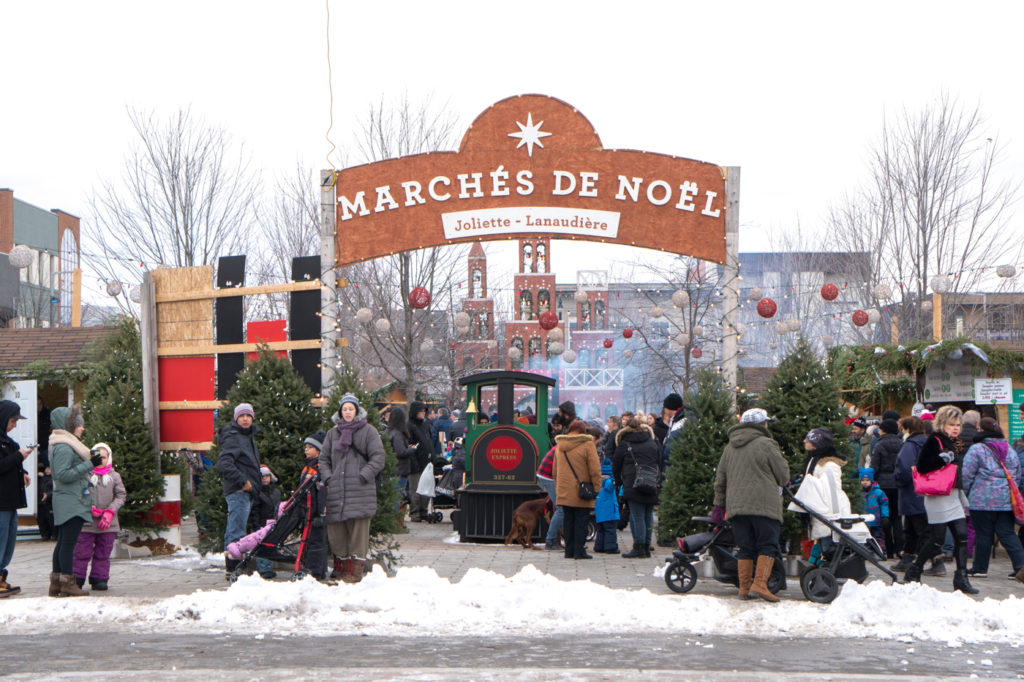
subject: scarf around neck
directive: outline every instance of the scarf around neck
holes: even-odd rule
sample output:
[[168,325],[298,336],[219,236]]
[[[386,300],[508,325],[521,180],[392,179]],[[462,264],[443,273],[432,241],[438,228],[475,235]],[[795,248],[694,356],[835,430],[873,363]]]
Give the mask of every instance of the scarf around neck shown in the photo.
[[352,445],[354,433],[364,426],[367,423],[365,419],[357,419],[350,422],[343,421],[336,425],[339,433],[338,445],[342,451],[347,451]]

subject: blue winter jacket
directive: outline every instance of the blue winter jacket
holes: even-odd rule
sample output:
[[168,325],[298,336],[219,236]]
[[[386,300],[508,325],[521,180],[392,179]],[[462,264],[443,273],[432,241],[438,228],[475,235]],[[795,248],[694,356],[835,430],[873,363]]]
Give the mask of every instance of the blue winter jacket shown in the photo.
[[965,455],[962,471],[963,490],[967,494],[970,510],[1003,511],[1012,510],[1009,486],[1003,463],[1019,488],[1021,483],[1021,466],[1017,453],[1009,447],[1005,440],[987,439],[983,442],[974,444]]
[[864,491],[864,514],[874,514],[874,520],[866,523],[870,527],[881,527],[881,519],[890,517],[889,503],[888,498],[877,483],[873,482],[871,486],[868,490]]
[[899,515],[906,515],[925,514],[924,500],[914,491],[912,468],[916,466],[920,453],[927,438],[926,434],[915,434],[906,440],[898,455],[893,477],[899,489]]
[[595,513],[595,519],[597,523],[608,521],[618,521],[620,517],[619,514],[619,505],[612,476],[612,463],[606,458],[602,464],[602,486],[596,498]]

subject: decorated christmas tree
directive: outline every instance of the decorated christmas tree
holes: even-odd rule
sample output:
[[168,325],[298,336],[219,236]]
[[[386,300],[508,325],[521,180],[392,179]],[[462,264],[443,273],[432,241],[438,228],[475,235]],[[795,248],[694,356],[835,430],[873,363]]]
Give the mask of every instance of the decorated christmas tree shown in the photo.
[[380,432],[386,455],[386,462],[377,491],[377,511],[371,522],[370,533],[370,561],[379,563],[389,571],[396,561],[398,545],[393,536],[403,530],[402,513],[398,510],[400,495],[397,486],[397,460],[391,446],[390,440],[385,434],[386,425],[381,422],[380,414],[374,405],[372,397],[360,387],[357,370],[345,363],[335,377],[335,384],[323,416],[327,418],[322,428],[326,431],[334,426],[329,417],[338,413],[342,396],[346,393],[353,393],[367,413],[367,422]]
[[118,322],[119,331],[98,347],[97,363],[90,375],[83,403],[83,416],[87,427],[82,440],[88,446],[102,441],[111,447],[113,465],[121,476],[127,493],[127,501],[118,514],[121,527],[140,533],[156,530],[159,523],[146,516],[165,490],[150,426],[146,423],[143,407],[142,370],[140,337],[134,319],[124,318]]
[[[312,392],[286,358],[280,358],[266,348],[261,346],[256,360],[248,362],[227,395],[224,408],[217,412],[216,433],[232,421],[235,406],[244,402],[250,403],[254,409],[257,432],[255,440],[262,464],[266,465],[276,474],[283,499],[287,498],[299,484],[299,474],[304,461],[303,440],[321,428],[322,410],[312,405]],[[226,518],[226,506],[219,472],[214,468],[203,474],[197,506],[197,517],[201,530],[200,551],[221,551]],[[219,453],[216,443],[208,454],[215,463]]]
[[676,536],[692,530],[691,517],[710,514],[714,494],[714,481],[717,465],[727,441],[728,429],[736,423],[731,406],[731,398],[719,373],[706,369],[696,373],[694,389],[686,396],[685,404],[692,409],[679,437],[673,442],[666,479],[659,500],[658,541],[672,543]]
[[[769,383],[759,404],[774,419],[769,424],[769,432],[778,443],[789,464],[791,478],[803,473],[806,458],[803,440],[812,428],[824,427],[832,430],[836,451],[844,455],[849,455],[849,430],[844,422],[847,412],[842,403],[837,382],[830,375],[805,338],[801,336],[783,359]],[[847,475],[849,467],[844,469],[843,486],[854,510],[859,509],[862,499],[859,483],[856,478]],[[783,527],[783,537],[791,537],[800,531],[799,523],[794,515],[788,515]]]

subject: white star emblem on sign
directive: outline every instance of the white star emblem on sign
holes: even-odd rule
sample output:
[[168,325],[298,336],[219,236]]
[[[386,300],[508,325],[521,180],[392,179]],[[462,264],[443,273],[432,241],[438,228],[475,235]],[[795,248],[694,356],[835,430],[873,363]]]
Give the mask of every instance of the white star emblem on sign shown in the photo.
[[507,135],[510,137],[521,139],[516,148],[517,149],[527,144],[528,155],[532,157],[532,150],[534,145],[543,148],[540,138],[552,135],[550,132],[542,132],[540,129],[544,122],[540,121],[535,126],[532,121],[532,113],[528,113],[527,124],[525,125],[516,120],[516,125],[520,127],[520,132],[511,133]]

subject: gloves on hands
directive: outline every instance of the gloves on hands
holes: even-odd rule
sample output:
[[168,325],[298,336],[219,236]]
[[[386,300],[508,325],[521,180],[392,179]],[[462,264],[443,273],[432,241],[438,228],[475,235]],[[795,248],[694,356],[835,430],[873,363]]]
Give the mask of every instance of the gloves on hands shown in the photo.
[[90,461],[93,467],[99,467],[102,463],[102,455],[98,454],[95,454],[90,457]]
[[110,509],[105,509],[96,525],[101,530],[107,530],[110,526],[115,516],[115,512]]
[[711,521],[716,525],[720,524],[724,521],[725,517],[725,508],[717,505],[713,507],[710,516]]

